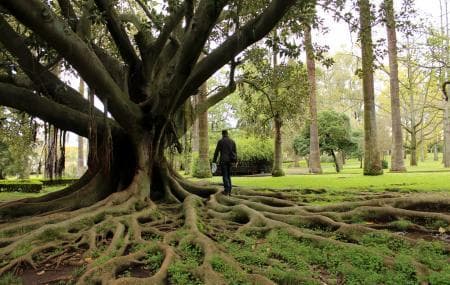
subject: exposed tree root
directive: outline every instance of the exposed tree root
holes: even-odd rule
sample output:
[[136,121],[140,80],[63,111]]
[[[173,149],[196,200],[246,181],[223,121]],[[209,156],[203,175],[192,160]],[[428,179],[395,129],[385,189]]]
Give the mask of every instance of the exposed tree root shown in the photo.
[[[167,170],[161,171],[162,178],[159,185],[165,194],[156,202],[141,194],[150,191],[150,181],[143,172],[137,173],[133,182],[123,191],[115,193],[90,206],[73,211],[62,211],[1,224],[0,233],[0,277],[9,271],[20,276],[22,270],[30,267],[39,271],[66,266],[76,266],[80,269],[72,273],[71,280],[77,284],[228,284],[233,280],[234,284],[299,284],[305,282],[327,284],[335,281],[345,283],[348,277],[333,271],[329,265],[311,262],[307,267],[316,274],[288,276],[295,263],[272,241],[273,237],[286,238],[285,242],[296,241],[299,247],[305,244],[322,251],[326,249],[363,251],[367,249],[367,238],[380,233],[389,240],[413,246],[418,241],[407,233],[417,233],[431,237],[448,232],[450,221],[450,198],[442,195],[380,198],[321,206],[313,206],[303,203],[294,193],[240,189],[231,196],[224,196],[217,187],[205,186],[201,187],[184,180]],[[426,281],[434,272],[441,273],[449,268],[434,268],[419,258],[411,261],[417,280]],[[393,252],[380,253],[383,268],[395,270],[398,260]],[[244,258],[248,238],[254,242],[251,248],[255,255]],[[449,256],[449,243],[443,246],[443,255]],[[261,261],[256,260],[258,255],[267,256]],[[276,271],[277,268],[285,268],[285,272]],[[232,249],[242,247],[242,251]],[[46,201],[31,201],[41,203]]]

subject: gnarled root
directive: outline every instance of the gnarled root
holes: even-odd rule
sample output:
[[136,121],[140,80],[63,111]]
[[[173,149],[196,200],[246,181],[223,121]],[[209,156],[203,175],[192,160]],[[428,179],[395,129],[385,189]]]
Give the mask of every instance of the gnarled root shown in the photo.
[[[228,284],[232,282],[243,284],[288,284],[346,282],[358,270],[357,260],[370,257],[368,271],[379,272],[380,283],[384,282],[391,272],[397,273],[402,255],[397,252],[402,247],[424,247],[423,242],[416,240],[414,233],[436,238],[439,232],[448,231],[450,206],[450,199],[445,196],[384,197],[368,200],[320,206],[312,206],[302,202],[292,193],[238,189],[232,196],[225,196],[215,187],[199,187],[161,167],[159,185],[161,191],[160,200],[149,199],[150,183],[148,176],[140,170],[126,190],[117,192],[90,206],[73,211],[63,211],[2,224],[0,231],[0,275],[10,272],[20,275],[22,271],[31,268],[43,273],[50,268],[75,267],[69,278],[79,284]],[[424,281],[445,271],[449,267],[432,265],[420,256],[413,256],[409,262],[414,278]],[[439,252],[439,257],[448,258],[448,243]],[[342,255],[337,263],[332,262],[338,253]]]

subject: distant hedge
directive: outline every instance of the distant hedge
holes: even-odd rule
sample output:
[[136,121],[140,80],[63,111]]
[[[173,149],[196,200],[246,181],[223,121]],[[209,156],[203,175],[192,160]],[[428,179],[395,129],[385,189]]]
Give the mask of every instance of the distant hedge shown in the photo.
[[51,180],[47,179],[43,179],[39,180],[43,183],[44,186],[50,186],[63,185],[72,184],[78,180],[79,179],[73,178],[62,178],[60,179]]
[[0,180],[0,192],[16,192],[33,193],[37,193],[41,191],[43,187],[43,183],[41,181],[35,180]]

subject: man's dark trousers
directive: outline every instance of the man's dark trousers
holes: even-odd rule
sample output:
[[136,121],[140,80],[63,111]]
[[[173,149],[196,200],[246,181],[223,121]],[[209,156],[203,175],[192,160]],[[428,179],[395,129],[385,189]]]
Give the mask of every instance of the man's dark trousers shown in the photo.
[[231,162],[222,162],[220,163],[223,180],[224,190],[225,195],[226,194],[231,194],[231,190],[232,186],[231,181]]

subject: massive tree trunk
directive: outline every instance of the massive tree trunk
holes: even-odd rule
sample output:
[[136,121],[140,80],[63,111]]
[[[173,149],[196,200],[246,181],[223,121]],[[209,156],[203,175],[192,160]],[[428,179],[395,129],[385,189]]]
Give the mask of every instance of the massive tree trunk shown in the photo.
[[396,27],[395,16],[393,4],[394,0],[385,0],[384,2],[386,17],[386,24],[388,44],[389,64],[390,74],[389,72],[390,80],[391,110],[392,130],[392,141],[391,164],[391,171],[396,172],[405,172],[406,170],[403,158],[403,142],[401,122],[400,102],[399,95],[398,63],[397,56],[397,50]]
[[316,88],[315,63],[314,53],[313,49],[311,35],[311,28],[309,25],[304,28],[305,40],[306,60],[307,66],[309,89],[309,98],[310,132],[309,168],[309,173],[322,173],[322,169],[320,163],[320,159],[319,138],[318,134],[317,111]]
[[360,32],[362,56],[362,72],[364,104],[364,175],[378,175],[383,174],[377,140],[377,135],[374,91],[373,68],[373,53],[371,29],[372,17],[370,9],[370,4],[368,0],[359,0],[358,3],[360,11]]

